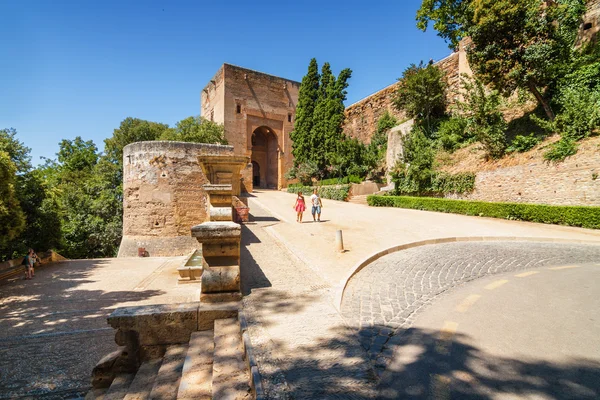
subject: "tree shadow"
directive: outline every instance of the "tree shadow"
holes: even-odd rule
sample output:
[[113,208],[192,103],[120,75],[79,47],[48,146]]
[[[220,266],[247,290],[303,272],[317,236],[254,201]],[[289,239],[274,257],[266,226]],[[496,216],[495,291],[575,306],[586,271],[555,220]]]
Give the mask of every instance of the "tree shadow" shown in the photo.
[[596,399],[600,397],[600,361],[591,359],[573,358],[567,362],[559,363],[546,360],[502,357],[487,352],[477,347],[468,335],[456,335],[449,340],[443,332],[411,328],[404,331],[394,348],[394,357],[383,375],[378,388],[380,399],[419,399],[442,398],[471,399],[492,399],[510,395],[531,398],[570,399]]
[[[371,365],[367,354],[357,342],[361,332],[347,328],[336,328],[333,333],[334,338],[320,340],[308,346],[298,346],[291,357],[276,360],[289,386],[283,394],[274,392],[282,389],[269,381],[265,386],[269,398],[362,399],[496,399],[510,396],[528,398],[561,399],[600,399],[600,361],[575,357],[566,363],[554,363],[547,360],[500,357],[478,348],[467,335],[457,335],[451,339],[445,338],[442,332],[415,328],[407,329],[395,347],[394,359],[379,381]],[[270,353],[276,355],[284,349],[283,342],[270,341]],[[322,356],[329,353],[337,356],[334,363]],[[274,378],[263,372],[263,380]]]
[[[46,265],[36,269],[36,277],[32,280],[12,279],[1,286],[0,311],[0,399],[28,396],[32,398],[69,398],[79,393],[85,393],[90,387],[90,372],[99,359],[114,349],[114,330],[107,325],[106,318],[116,307],[128,303],[152,302],[151,298],[165,294],[163,290],[142,290],[138,291],[124,290],[105,291],[97,287],[111,287],[111,260],[79,260]],[[105,278],[108,284],[103,284]]]

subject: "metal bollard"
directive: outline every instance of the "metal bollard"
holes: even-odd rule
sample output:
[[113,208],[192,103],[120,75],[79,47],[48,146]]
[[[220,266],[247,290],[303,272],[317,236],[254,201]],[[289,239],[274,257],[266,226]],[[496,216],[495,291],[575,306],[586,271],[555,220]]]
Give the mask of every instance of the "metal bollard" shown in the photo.
[[336,233],[336,250],[340,252],[343,252],[344,250],[343,239],[341,230],[337,230]]

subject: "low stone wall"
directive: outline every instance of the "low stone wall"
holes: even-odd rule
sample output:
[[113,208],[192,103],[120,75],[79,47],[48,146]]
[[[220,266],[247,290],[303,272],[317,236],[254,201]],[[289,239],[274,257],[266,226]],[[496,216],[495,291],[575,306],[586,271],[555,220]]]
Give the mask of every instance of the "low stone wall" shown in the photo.
[[349,193],[349,197],[367,195],[377,193],[380,189],[381,185],[370,181],[366,181],[359,184],[353,183],[351,184]]
[[475,189],[471,194],[460,196],[448,196],[449,198],[466,199],[496,202],[517,202],[556,205],[573,205],[600,206],[600,153],[596,139],[581,143],[578,153],[559,163],[551,163],[542,161],[538,159],[531,163],[504,167],[486,171],[481,171],[476,174]]

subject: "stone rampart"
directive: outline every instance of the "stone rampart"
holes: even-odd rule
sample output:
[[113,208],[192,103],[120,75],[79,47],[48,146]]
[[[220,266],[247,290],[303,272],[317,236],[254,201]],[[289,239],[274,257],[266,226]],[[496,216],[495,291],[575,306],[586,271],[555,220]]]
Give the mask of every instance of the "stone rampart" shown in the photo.
[[[400,121],[406,118],[405,112],[396,110],[392,103],[398,86],[397,82],[347,107],[345,111],[345,117],[344,130],[345,134],[358,139],[365,143],[369,143],[377,128],[377,123],[380,117],[387,111]],[[445,72],[449,87],[449,101],[452,102],[458,92],[460,82],[459,75],[463,70],[467,72],[466,67],[460,64],[466,62],[466,58],[462,50],[454,53],[434,64],[439,67]]]
[[199,163],[200,156],[233,156],[233,146],[162,141],[132,143],[124,148],[123,171],[123,236],[118,257],[137,256],[139,247],[144,248],[148,256],[171,256],[188,254],[198,247],[198,242],[190,235],[190,227],[208,221],[208,211],[207,196],[202,186],[209,182]]
[[581,145],[577,154],[560,163],[550,163],[537,159],[530,163],[477,172],[474,192],[464,196],[448,196],[454,198],[498,202],[516,202],[557,205],[573,205],[600,206],[600,153],[597,141],[591,140]]

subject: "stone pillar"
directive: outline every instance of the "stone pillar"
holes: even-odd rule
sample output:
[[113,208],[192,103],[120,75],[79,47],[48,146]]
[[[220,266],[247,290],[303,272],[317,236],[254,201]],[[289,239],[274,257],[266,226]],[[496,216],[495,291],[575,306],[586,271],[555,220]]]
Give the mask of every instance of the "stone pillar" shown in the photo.
[[232,198],[240,195],[240,171],[249,161],[247,157],[199,157],[203,169],[210,182],[202,186],[208,196],[210,221],[191,227],[192,234],[202,245],[202,251],[205,267],[202,274],[201,293],[200,302],[213,302],[236,301],[241,300],[240,283],[240,252],[241,226],[232,221]]

